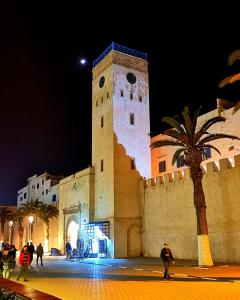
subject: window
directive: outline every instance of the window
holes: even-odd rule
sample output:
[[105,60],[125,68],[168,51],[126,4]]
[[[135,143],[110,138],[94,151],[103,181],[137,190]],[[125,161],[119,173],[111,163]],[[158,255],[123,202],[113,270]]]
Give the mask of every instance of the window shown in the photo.
[[101,128],[104,127],[104,119],[102,115],[101,120]]
[[44,191],[42,191],[42,195],[44,195]]
[[133,125],[134,125],[135,122],[134,117],[134,113],[130,113],[130,124]]
[[44,185],[44,179],[42,179],[42,185]]
[[98,101],[96,101],[96,107],[98,107]]
[[56,194],[53,194],[52,197],[52,202],[56,202]]
[[135,160],[135,159],[133,156],[131,159],[131,169],[136,169]]
[[24,198],[20,197],[20,201],[24,200],[22,199]]
[[209,147],[204,149],[203,158],[205,160],[209,158],[211,158],[211,148]]
[[163,161],[159,162],[159,173],[167,171],[166,170],[166,161]]
[[120,90],[120,93],[121,97],[125,97],[124,96],[123,90]]
[[177,168],[183,167],[185,163],[184,162],[184,155],[180,155],[177,159]]
[[104,169],[104,160],[101,160],[101,164],[100,169],[102,173]]
[[109,93],[107,91],[107,100],[109,97]]
[[37,189],[39,189],[39,183],[37,183]]
[[101,103],[103,103],[103,95],[101,98]]
[[46,196],[48,193],[48,189],[46,189]]
[[25,191],[24,195],[24,199],[26,199],[27,195]]
[[130,100],[133,100],[133,93],[130,93]]
[[143,96],[139,95],[139,102],[142,102],[142,97]]
[[90,237],[94,238],[95,230],[95,226],[93,225],[88,225],[87,227],[87,224],[84,228],[87,232],[87,233]]

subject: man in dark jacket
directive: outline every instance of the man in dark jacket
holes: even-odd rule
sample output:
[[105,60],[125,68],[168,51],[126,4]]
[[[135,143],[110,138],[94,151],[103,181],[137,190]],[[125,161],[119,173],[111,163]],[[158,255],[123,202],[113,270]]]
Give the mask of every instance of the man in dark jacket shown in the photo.
[[164,243],[164,247],[161,251],[160,258],[161,256],[164,266],[165,270],[164,271],[164,279],[171,279],[171,278],[168,273],[169,267],[171,261],[172,261],[174,265],[175,261],[173,257],[172,253],[167,242]]
[[44,250],[43,252],[43,248],[41,244],[40,242],[39,245],[37,247],[36,252],[37,256],[36,263],[38,266],[38,261],[40,257],[41,262],[41,266],[43,266],[43,263],[42,258],[43,254]]

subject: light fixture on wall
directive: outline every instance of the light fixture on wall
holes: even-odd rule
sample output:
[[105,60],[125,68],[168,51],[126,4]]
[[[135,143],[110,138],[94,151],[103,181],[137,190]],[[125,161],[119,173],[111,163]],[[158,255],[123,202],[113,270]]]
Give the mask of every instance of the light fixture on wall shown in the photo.
[[32,242],[32,224],[34,219],[33,216],[29,216],[28,218],[29,224],[29,242]]

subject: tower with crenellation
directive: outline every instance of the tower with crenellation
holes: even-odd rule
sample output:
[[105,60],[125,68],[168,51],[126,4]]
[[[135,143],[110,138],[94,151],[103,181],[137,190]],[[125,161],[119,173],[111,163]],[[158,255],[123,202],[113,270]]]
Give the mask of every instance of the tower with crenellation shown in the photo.
[[151,165],[149,142],[150,123],[149,118],[149,95],[147,54],[112,43],[94,62],[93,72],[92,93],[92,164],[95,169],[95,188],[94,221],[109,221],[110,227],[110,238],[108,242],[109,256],[114,257],[139,256],[141,250],[141,218],[139,182],[142,176],[149,178]]

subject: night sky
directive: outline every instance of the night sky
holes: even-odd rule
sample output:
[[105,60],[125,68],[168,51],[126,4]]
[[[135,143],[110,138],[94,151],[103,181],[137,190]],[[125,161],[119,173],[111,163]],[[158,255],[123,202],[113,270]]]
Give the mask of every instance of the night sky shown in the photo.
[[[45,170],[53,174],[66,176],[86,168],[91,162],[91,75],[92,61],[113,42],[148,53],[150,96],[151,126],[152,135],[159,133],[162,129],[161,118],[166,115],[172,116],[180,112],[186,104],[194,109],[201,104],[204,112],[216,108],[216,98],[221,97],[236,100],[239,88],[238,84],[219,92],[217,85],[222,77],[235,71],[239,66],[227,67],[227,58],[232,51],[240,49],[239,22],[234,17],[234,7],[223,7],[221,13],[214,8],[211,12],[205,7],[174,7],[152,6],[129,5],[129,3],[115,2],[112,13],[108,12],[104,3],[92,4],[91,8],[82,7],[82,1],[65,1],[64,6],[52,1],[18,1],[1,9],[0,86],[1,109],[0,114],[0,133],[1,137],[0,158],[0,204],[16,204],[17,190],[27,185],[27,178],[35,174],[41,175]],[[82,67],[78,62],[83,56],[88,60],[88,64]]]

